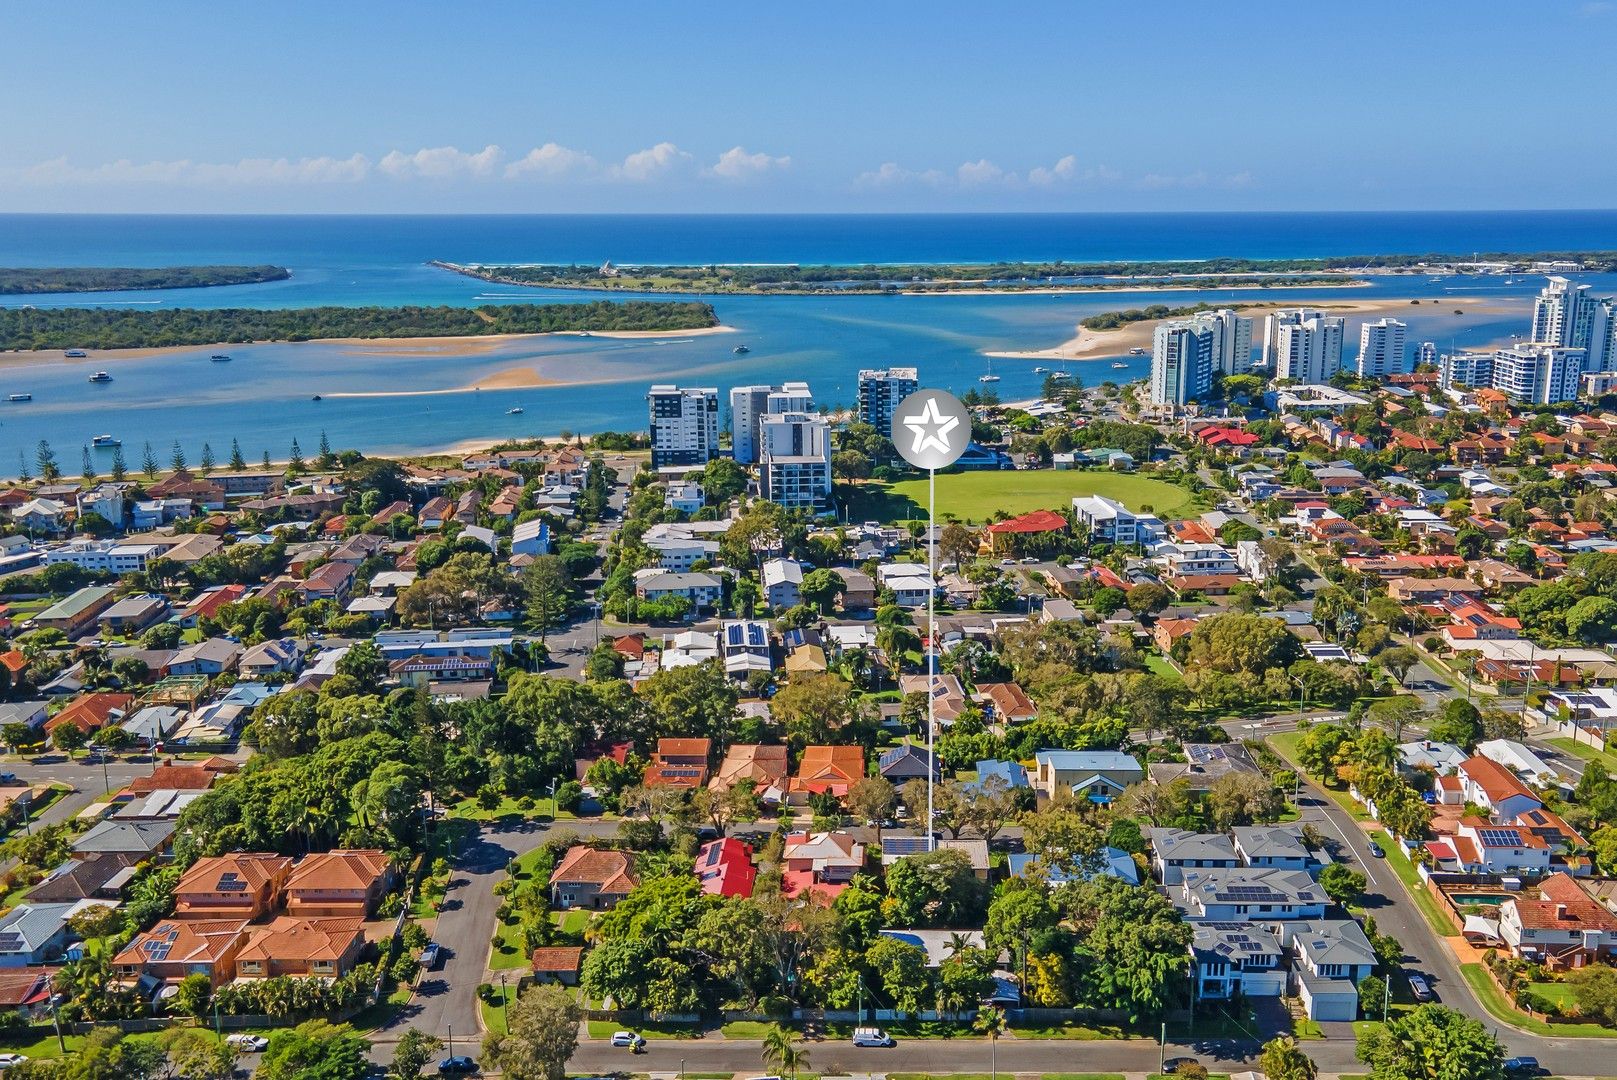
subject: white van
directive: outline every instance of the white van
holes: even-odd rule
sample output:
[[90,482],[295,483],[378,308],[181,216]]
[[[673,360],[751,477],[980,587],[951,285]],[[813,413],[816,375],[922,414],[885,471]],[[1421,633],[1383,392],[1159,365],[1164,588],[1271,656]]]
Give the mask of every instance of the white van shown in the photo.
[[897,1044],[895,1040],[883,1030],[875,1027],[859,1027],[854,1030],[852,1041],[855,1047],[891,1047]]

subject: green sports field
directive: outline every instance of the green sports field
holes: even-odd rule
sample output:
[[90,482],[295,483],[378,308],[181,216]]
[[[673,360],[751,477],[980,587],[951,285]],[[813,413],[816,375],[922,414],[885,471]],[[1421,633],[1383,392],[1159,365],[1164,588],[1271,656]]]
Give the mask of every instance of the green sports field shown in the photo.
[[[1201,508],[1193,495],[1180,486],[1140,475],[1100,471],[977,471],[937,476],[937,511],[940,521],[951,517],[977,523],[987,521],[996,510],[1015,515],[1038,509],[1065,510],[1074,496],[1100,495],[1120,501],[1135,511],[1149,510],[1166,519],[1188,516]],[[860,485],[850,507],[853,521],[877,520],[887,522],[925,517],[927,480],[915,479],[889,485],[873,482]]]

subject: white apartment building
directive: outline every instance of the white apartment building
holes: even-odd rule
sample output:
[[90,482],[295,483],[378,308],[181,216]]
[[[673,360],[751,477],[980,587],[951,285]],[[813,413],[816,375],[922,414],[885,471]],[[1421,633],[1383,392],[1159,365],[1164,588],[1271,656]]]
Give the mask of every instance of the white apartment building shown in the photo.
[[1181,406],[1196,400],[1210,391],[1213,366],[1213,331],[1188,320],[1161,322],[1154,331],[1150,386],[1152,404]]
[[651,386],[649,393],[652,468],[674,465],[704,465],[719,454],[717,387],[682,388],[667,383]]
[[802,411],[765,415],[760,424],[760,484],[763,497],[782,506],[819,512],[828,509],[831,490],[831,435],[827,418]]
[[1415,362],[1417,366],[1422,365],[1437,365],[1439,361],[1439,352],[1436,343],[1431,341],[1420,342],[1416,349]]
[[1337,316],[1327,316],[1315,309],[1300,308],[1275,311],[1266,317],[1263,353],[1265,361],[1276,379],[1289,379],[1311,384],[1326,382],[1340,370],[1345,324],[1344,318]]
[[858,420],[871,425],[884,434],[890,434],[893,413],[899,403],[919,388],[917,369],[913,367],[893,367],[886,369],[864,369],[859,372],[857,410]]
[[1494,354],[1492,386],[1523,403],[1544,404],[1575,400],[1586,357],[1585,349],[1537,343],[1527,343],[1500,349]]
[[1212,371],[1226,375],[1243,374],[1250,372],[1253,366],[1252,355],[1253,319],[1249,317],[1241,316],[1228,308],[1196,315],[1190,320],[1197,328],[1209,330],[1212,335]]
[[1102,496],[1076,496],[1072,501],[1076,523],[1088,529],[1093,540],[1120,545],[1149,544],[1161,539],[1165,529],[1161,520],[1153,515],[1132,513],[1124,504]]
[[740,464],[757,464],[760,458],[759,428],[765,416],[773,413],[810,412],[815,408],[807,382],[787,382],[781,386],[759,385],[735,387],[730,392],[732,448],[734,459]]
[[1463,388],[1475,389],[1492,386],[1495,354],[1491,352],[1462,352],[1443,355],[1440,364],[1440,384],[1444,389]]
[[109,541],[75,540],[63,546],[46,551],[44,557],[45,564],[69,563],[86,570],[119,574],[143,572],[148,562],[160,556],[166,548],[160,544],[129,544]]
[[1390,375],[1408,373],[1406,345],[1407,324],[1389,317],[1362,323],[1356,371],[1361,378],[1382,379]]

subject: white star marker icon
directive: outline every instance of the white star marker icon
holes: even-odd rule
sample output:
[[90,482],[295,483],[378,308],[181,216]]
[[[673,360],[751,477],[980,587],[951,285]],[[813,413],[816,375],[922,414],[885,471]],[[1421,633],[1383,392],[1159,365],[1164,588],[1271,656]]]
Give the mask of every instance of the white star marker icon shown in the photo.
[[931,448],[942,454],[948,455],[952,450],[947,435],[960,424],[958,417],[942,415],[935,398],[929,398],[920,413],[902,418],[901,422],[913,432],[915,437],[912,453],[920,454]]

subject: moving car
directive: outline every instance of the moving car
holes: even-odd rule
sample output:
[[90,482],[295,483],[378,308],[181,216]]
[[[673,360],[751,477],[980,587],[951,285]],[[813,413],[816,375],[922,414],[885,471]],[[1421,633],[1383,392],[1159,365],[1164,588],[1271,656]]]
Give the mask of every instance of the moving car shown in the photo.
[[437,943],[429,942],[422,950],[419,956],[418,961],[422,969],[428,971],[436,970],[440,960],[440,948]]
[[1436,1000],[1436,995],[1425,976],[1417,973],[1412,973],[1407,977],[1411,993],[1416,1001],[1424,1003]]
[[636,1033],[625,1031],[617,1031],[611,1037],[610,1044],[614,1047],[626,1047],[637,1051],[645,1046],[645,1039]]
[[438,1074],[443,1075],[466,1075],[475,1073],[479,1070],[476,1062],[472,1057],[461,1055],[445,1057],[438,1064]]
[[1371,841],[1367,847],[1372,857],[1377,858],[1385,858],[1385,851],[1377,842]]
[[225,1038],[226,1043],[240,1051],[248,1053],[258,1053],[268,1049],[269,1041],[265,1036],[249,1033],[237,1033]]
[[873,1027],[859,1027],[854,1030],[852,1040],[854,1047],[891,1047],[896,1045],[896,1041],[882,1029]]
[[1543,1071],[1536,1057],[1528,1056],[1524,1056],[1506,1059],[1503,1064],[1505,1071],[1512,1075],[1535,1076]]

